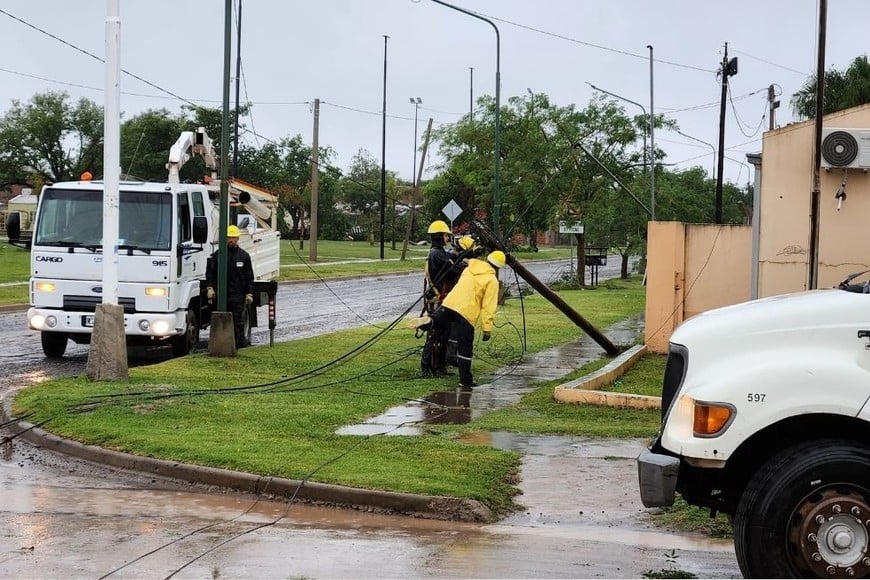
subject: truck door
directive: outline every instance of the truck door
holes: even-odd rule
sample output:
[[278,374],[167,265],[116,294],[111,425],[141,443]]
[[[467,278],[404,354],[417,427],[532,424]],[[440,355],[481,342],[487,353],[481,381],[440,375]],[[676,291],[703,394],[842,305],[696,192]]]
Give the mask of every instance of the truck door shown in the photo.
[[[197,277],[204,278],[206,270],[207,260],[209,256],[208,246],[206,246],[204,251],[193,253],[191,259],[193,262],[193,272]],[[202,191],[195,190],[190,193],[192,205],[193,217],[206,217],[205,205]]]
[[[192,215],[190,202],[188,192],[178,192],[177,201],[177,221],[178,243],[186,249],[191,248],[192,244]],[[188,250],[181,253],[178,271],[180,279],[187,279],[192,278],[204,273],[198,264],[194,254]]]

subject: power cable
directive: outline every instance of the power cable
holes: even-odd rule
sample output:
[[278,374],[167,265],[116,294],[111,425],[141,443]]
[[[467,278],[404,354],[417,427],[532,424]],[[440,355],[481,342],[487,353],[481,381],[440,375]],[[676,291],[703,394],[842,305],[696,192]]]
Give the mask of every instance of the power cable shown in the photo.
[[[649,59],[648,55],[630,52],[584,41],[574,38],[536,28],[505,19],[496,17],[482,12],[474,12],[494,20],[534,32],[578,44],[614,53],[641,59],[648,61]],[[716,71],[709,69],[662,59],[654,58],[654,62],[696,71],[711,73],[715,73]]]
[[812,73],[809,73],[802,71],[783,65],[776,63],[748,53],[744,51],[737,50],[733,50],[733,52],[737,53],[770,65],[802,76],[806,78],[807,77],[811,76]]
[[[57,36],[0,8],[0,14],[3,14],[24,25],[41,33],[77,51],[102,63],[106,63],[104,59]],[[177,99],[195,108],[200,108],[200,106],[189,100],[182,97],[123,68],[120,68],[121,72]]]
[[[766,98],[765,100],[765,104],[761,118],[758,125],[755,128],[752,134],[747,133],[743,128],[744,122],[739,116],[733,101],[731,98],[731,91],[730,84],[726,84],[732,112],[734,117],[737,122],[738,128],[745,137],[752,138],[756,136],[761,131],[767,116],[767,109]],[[751,126],[746,123],[746,127],[748,128]]]

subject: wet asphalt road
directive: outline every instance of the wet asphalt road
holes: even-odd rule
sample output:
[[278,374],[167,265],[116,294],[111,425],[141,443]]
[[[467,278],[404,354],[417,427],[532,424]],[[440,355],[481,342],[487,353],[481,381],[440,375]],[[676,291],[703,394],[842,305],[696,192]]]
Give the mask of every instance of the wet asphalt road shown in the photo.
[[[682,554],[678,567],[704,577],[739,577],[730,542],[676,537],[644,524],[635,489],[634,459],[643,441],[582,443],[574,439],[545,441],[490,442],[524,451],[523,481],[528,512],[490,526],[424,520],[274,502],[106,468],[61,456],[19,442],[0,450],[0,577],[169,577],[359,577],[638,577],[646,571],[670,569],[665,553],[675,548]],[[277,342],[393,318],[415,303],[422,285],[419,274],[361,280],[286,285],[279,287]],[[47,378],[83,373],[88,347],[70,344],[64,361],[49,361],[42,356],[38,335],[24,329],[24,315],[20,312],[0,314],[0,328],[7,340],[0,359],[0,395]],[[165,349],[143,349],[130,352],[131,364],[151,364],[169,357]],[[567,264],[527,264],[544,281],[558,277]],[[254,330],[254,343],[268,343],[268,330]],[[615,259],[610,270],[601,269],[601,280],[617,275]],[[254,529],[275,520],[275,525]]]

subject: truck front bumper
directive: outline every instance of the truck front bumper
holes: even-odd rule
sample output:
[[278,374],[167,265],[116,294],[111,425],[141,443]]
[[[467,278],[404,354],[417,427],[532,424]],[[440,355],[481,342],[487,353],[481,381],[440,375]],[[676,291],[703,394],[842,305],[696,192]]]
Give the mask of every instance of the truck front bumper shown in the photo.
[[642,503],[646,508],[668,506],[674,503],[677,482],[680,464],[680,459],[668,455],[660,454],[648,450],[641,453],[637,459],[639,487]]
[[[92,332],[95,321],[95,314],[87,312],[70,312],[56,309],[32,307],[27,312],[28,326],[34,330],[53,332],[62,332],[80,334],[88,334]],[[150,337],[161,339],[183,333],[185,328],[185,312],[180,310],[172,313],[124,313],[124,327],[126,336]]]

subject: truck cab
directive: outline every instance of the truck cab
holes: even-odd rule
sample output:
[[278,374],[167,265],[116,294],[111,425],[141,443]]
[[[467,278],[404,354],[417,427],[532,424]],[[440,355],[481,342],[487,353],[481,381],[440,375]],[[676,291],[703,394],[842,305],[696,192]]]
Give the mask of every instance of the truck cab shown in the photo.
[[[176,354],[186,354],[201,322],[201,297],[200,280],[205,271],[212,217],[207,213],[208,191],[204,186],[125,182],[120,185],[118,257],[118,303],[124,308],[126,332],[130,345],[171,339]],[[68,338],[78,343],[89,343],[96,305],[102,302],[102,217],[103,189],[101,181],[62,182],[44,188],[40,198],[31,250],[30,308],[27,315],[30,327],[41,332],[44,352],[49,357],[63,356]],[[195,240],[195,222],[200,232]]]
[[689,319],[672,333],[663,385],[661,432],[637,461],[641,499],[646,507],[671,506],[677,492],[690,504],[729,514],[733,520],[735,549],[740,569],[746,577],[870,577],[870,295],[845,283],[836,288],[771,297],[710,311]]

